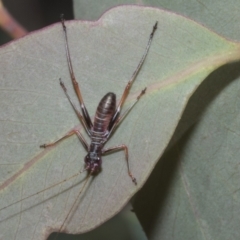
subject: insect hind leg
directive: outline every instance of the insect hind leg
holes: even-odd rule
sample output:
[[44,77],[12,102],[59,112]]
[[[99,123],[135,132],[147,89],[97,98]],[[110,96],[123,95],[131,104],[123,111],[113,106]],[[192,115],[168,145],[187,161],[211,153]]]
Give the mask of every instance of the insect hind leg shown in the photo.
[[132,109],[140,99],[146,92],[147,87],[146,89],[145,87],[137,97],[135,101],[132,104],[121,116],[114,120],[110,123],[110,127],[108,137],[109,138],[112,134],[125,118]]
[[83,125],[85,129],[89,136],[91,135],[90,131],[89,124],[87,124],[86,120],[81,114],[78,110],[77,108],[71,99],[67,91],[67,89],[64,84],[62,80],[61,81],[61,77],[60,80],[59,78],[60,84],[65,94],[73,108],[79,119]]
[[80,103],[81,110],[87,126],[89,130],[93,126],[92,122],[86,107],[84,103],[82,95],[80,90],[79,85],[75,77],[74,71],[73,70],[69,47],[68,42],[67,31],[64,18],[64,17],[63,13],[60,17],[64,33],[65,43],[66,53],[68,66],[70,75],[74,89]]
[[158,22],[156,22],[149,37],[149,39],[147,45],[145,49],[145,51],[140,61],[131,78],[128,82],[125,88],[119,103],[117,107],[116,111],[114,115],[113,120],[118,118],[119,115],[122,107],[129,93],[131,87],[138,74],[139,73],[144,62],[148,54],[151,44],[154,34],[157,29]]

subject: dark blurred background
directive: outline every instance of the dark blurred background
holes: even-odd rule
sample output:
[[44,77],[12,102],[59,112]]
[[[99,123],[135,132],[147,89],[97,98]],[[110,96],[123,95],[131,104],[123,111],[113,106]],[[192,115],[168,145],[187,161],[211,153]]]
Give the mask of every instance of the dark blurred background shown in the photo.
[[[73,5],[71,0],[13,0],[2,0],[3,4],[8,11],[15,19],[19,23],[29,32],[48,26],[59,21],[59,17],[61,13],[65,13],[64,14],[66,20],[73,19]],[[4,44],[13,39],[4,31],[0,27],[0,45]]]

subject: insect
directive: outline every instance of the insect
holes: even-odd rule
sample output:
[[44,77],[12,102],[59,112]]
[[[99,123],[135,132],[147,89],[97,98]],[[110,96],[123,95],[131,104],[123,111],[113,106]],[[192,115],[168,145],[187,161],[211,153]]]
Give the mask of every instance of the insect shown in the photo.
[[104,148],[105,143],[109,140],[113,133],[134,106],[144,94],[147,88],[143,89],[131,106],[120,116],[121,109],[127,97],[131,87],[141,68],[147,55],[155,32],[156,31],[158,22],[154,25],[147,44],[144,54],[139,63],[130,80],[128,81],[118,105],[116,103],[116,95],[111,92],[107,93],[101,100],[98,105],[93,122],[84,103],[82,95],[77,81],[76,80],[73,69],[68,42],[67,31],[63,15],[61,15],[61,21],[64,33],[66,53],[68,66],[72,83],[80,104],[81,113],[77,108],[71,99],[62,80],[60,79],[60,84],[65,94],[73,108],[83,126],[91,140],[90,146],[79,130],[73,130],[56,141],[51,143],[41,145],[40,147],[45,148],[55,145],[62,140],[75,134],[77,135],[80,141],[87,152],[85,159],[85,166],[84,170],[89,171],[90,174],[97,174],[101,168],[103,155],[122,150],[124,151],[128,170],[128,174],[134,183],[137,184],[136,178],[135,178],[130,170],[128,152],[128,147],[124,144],[108,148]]

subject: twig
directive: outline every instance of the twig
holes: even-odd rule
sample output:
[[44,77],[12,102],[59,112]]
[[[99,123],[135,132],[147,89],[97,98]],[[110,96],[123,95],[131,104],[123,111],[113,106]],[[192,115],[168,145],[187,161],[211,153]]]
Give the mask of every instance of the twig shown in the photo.
[[28,32],[14,19],[4,7],[2,1],[0,0],[0,27],[4,30],[14,39],[16,39],[21,37],[27,34]]

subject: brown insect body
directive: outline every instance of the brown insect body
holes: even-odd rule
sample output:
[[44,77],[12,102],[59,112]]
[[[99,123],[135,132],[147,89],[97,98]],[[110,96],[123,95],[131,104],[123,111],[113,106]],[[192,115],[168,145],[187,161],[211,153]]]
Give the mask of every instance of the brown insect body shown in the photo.
[[110,92],[105,95],[101,100],[98,105],[91,130],[91,141],[88,153],[84,160],[86,165],[85,169],[89,169],[92,173],[96,173],[100,170],[102,162],[101,156],[103,155],[102,149],[108,138],[111,123],[114,115],[116,111],[116,96],[115,94]]
[[102,98],[97,108],[93,124],[93,138],[95,133],[103,135],[109,130],[109,125],[113,117],[116,110],[116,95],[113,93],[109,92]]

